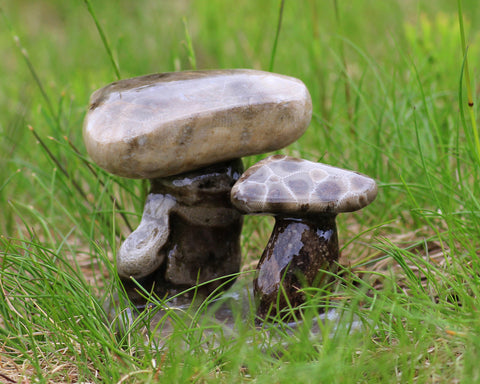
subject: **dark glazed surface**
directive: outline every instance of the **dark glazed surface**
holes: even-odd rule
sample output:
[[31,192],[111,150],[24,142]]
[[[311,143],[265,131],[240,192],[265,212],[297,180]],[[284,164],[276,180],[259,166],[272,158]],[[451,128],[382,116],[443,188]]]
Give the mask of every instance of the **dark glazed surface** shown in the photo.
[[[138,279],[147,291],[153,291],[161,297],[172,296],[196,285],[231,274],[239,272],[241,260],[240,237],[243,220],[242,216],[230,204],[230,189],[243,171],[243,163],[238,159],[230,162],[219,164],[173,177],[151,180],[151,193],[173,197],[177,203],[169,210],[169,237],[159,251],[159,257],[165,261],[154,271],[148,271],[148,276]],[[129,296],[136,305],[142,305],[143,303],[134,286],[128,279],[123,279]],[[225,281],[220,279],[199,288],[200,293],[208,295]]]
[[305,299],[303,293],[298,291],[303,287],[319,287],[326,284],[330,281],[330,276],[321,271],[335,271],[339,255],[338,240],[334,214],[330,216],[321,216],[305,220],[277,217],[273,232],[257,267],[257,277],[254,282],[254,293],[259,301],[257,315],[263,319],[268,315],[273,316],[287,306],[287,302],[280,288],[281,283],[292,307],[296,307],[303,303]]
[[[165,280],[168,285],[188,287],[227,275],[236,273],[240,271],[241,256],[239,240],[239,235],[242,225],[242,220],[239,216],[226,225],[211,226],[207,225],[196,225],[177,215],[173,215],[171,222],[173,228],[170,243],[167,247],[168,251],[166,262]],[[209,284],[208,291],[212,291],[220,285],[223,281],[217,281]]]

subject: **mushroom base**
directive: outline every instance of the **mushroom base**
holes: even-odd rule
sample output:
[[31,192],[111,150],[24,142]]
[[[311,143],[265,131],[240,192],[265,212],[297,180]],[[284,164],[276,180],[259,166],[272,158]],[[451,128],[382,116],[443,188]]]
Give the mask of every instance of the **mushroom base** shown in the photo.
[[[150,206],[144,212],[142,230],[136,230],[125,241],[129,246],[123,246],[117,257],[117,268],[128,295],[134,304],[139,307],[145,304],[145,300],[139,292],[138,286],[130,277],[134,278],[146,291],[156,294],[160,298],[172,297],[188,290],[177,302],[187,301],[192,297],[205,297],[215,290],[229,287],[236,279],[225,276],[239,273],[241,260],[240,235],[244,218],[232,207],[230,200],[230,189],[243,171],[242,161],[238,159],[233,161],[215,165],[173,177],[151,180]],[[156,201],[164,205],[165,209],[157,208]]]
[[305,295],[301,288],[310,287],[323,287],[332,281],[331,273],[336,271],[339,257],[338,237],[334,215],[303,219],[277,217],[274,229],[257,267],[257,276],[254,281],[254,293],[258,303],[257,316],[262,319],[275,315],[284,309],[297,307],[305,302]]

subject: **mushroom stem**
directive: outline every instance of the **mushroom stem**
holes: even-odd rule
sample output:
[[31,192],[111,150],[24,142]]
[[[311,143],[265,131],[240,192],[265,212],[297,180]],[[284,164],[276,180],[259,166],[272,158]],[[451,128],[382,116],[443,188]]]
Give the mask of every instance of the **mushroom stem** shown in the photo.
[[151,188],[140,225],[125,241],[117,255],[117,269],[131,300],[137,305],[141,306],[143,301],[136,291],[136,285],[130,282],[130,277],[134,277],[147,291],[153,291],[160,297],[173,296],[199,284],[207,283],[191,294],[207,295],[227,282],[222,276],[232,275],[239,272],[241,259],[240,239],[243,217],[233,207],[230,200],[230,190],[244,169],[240,158],[231,161],[213,165],[194,171],[175,176],[150,180]]
[[336,215],[332,214],[299,219],[277,216],[272,234],[257,267],[257,276],[254,282],[254,292],[258,302],[257,315],[264,320],[269,315],[273,316],[285,308],[299,306],[306,300],[301,288],[308,287],[323,287],[332,280],[330,272],[336,272],[339,255],[338,238],[335,219]]

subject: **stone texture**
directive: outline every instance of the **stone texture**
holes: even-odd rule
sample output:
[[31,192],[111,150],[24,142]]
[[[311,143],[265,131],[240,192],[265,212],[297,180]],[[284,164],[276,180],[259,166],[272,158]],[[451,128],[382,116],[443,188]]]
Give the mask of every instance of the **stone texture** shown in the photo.
[[377,193],[377,187],[374,180],[364,175],[323,164],[281,155],[275,155],[262,160],[247,170],[232,188],[231,197],[233,205],[242,212],[249,214],[261,213],[282,214],[291,214],[296,217],[313,214],[350,212],[358,210],[372,202],[375,198]]
[[85,119],[83,131],[85,144],[89,154],[98,165],[111,173],[130,178],[155,178],[178,174],[216,163],[249,155],[270,152],[284,147],[298,139],[305,131],[311,119],[311,98],[305,86],[300,80],[286,76],[254,70],[215,70],[156,74],[118,81],[94,92],[91,97],[89,110]]

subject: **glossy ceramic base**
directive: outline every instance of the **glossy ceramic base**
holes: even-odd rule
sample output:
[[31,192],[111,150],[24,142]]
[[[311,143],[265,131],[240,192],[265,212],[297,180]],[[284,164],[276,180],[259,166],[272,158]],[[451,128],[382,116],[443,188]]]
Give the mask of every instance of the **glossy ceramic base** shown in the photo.
[[273,316],[278,312],[287,307],[297,307],[305,301],[304,287],[322,287],[331,281],[331,272],[335,271],[339,255],[337,231],[335,221],[335,215],[330,215],[311,218],[297,219],[277,217],[274,229],[264,252],[257,267],[258,274],[254,282],[254,294],[258,301],[257,315],[264,320],[268,315]]
[[240,236],[244,218],[232,206],[230,200],[230,189],[243,171],[241,160],[236,160],[173,177],[151,180],[152,187],[140,226],[125,241],[117,255],[117,269],[130,297],[135,305],[141,305],[144,300],[131,276],[148,292],[153,292],[161,298],[171,297],[192,287],[199,286],[197,292],[207,295],[220,287],[229,287],[235,278],[223,277],[238,273],[241,261]]

